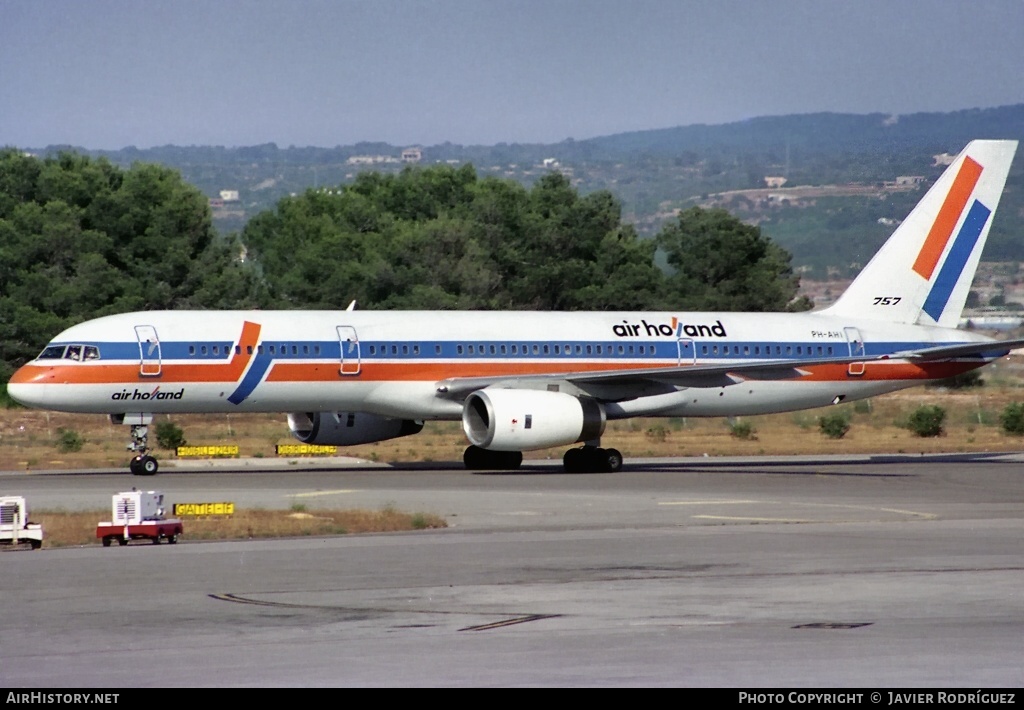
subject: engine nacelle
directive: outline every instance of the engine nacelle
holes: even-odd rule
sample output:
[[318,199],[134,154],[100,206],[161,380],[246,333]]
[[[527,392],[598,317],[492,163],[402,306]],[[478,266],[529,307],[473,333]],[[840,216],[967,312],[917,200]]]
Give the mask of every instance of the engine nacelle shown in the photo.
[[474,446],[495,451],[517,451],[532,450],[598,439],[604,431],[606,419],[604,408],[595,400],[557,392],[519,389],[495,389],[478,390],[469,395],[465,401],[462,420],[466,437]]
[[347,446],[381,441],[418,433],[423,429],[423,422],[419,421],[395,419],[362,412],[321,412],[317,413],[288,413],[288,424],[292,435],[301,442],[311,444]]

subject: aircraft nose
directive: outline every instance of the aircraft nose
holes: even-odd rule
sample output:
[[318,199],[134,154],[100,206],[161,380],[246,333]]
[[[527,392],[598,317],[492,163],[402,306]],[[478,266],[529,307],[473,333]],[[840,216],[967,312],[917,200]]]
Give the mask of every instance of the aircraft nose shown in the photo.
[[10,397],[22,405],[30,407],[39,407],[45,404],[42,396],[44,388],[39,385],[48,380],[47,370],[38,367],[24,366],[16,371],[7,384],[7,392]]

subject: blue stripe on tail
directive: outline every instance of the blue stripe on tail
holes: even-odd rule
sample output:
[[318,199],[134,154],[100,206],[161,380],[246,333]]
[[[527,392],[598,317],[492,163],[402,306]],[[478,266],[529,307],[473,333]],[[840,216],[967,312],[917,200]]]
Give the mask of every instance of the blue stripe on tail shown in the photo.
[[985,205],[975,200],[957,236],[926,300],[923,310],[937,322],[944,310],[958,281],[991,213]]

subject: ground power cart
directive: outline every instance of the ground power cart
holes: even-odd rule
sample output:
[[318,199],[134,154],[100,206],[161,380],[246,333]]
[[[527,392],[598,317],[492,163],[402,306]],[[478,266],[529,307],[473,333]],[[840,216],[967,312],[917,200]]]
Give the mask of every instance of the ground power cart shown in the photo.
[[2,496],[0,500],[0,544],[6,544],[16,546],[27,544],[33,549],[38,549],[42,546],[43,534],[42,525],[28,521],[27,503],[24,497],[18,496]]
[[134,490],[115,494],[112,501],[112,521],[97,523],[96,537],[101,539],[103,547],[109,547],[115,540],[123,546],[134,540],[147,540],[158,545],[162,539],[173,545],[183,532],[181,519],[165,517],[164,494],[158,491],[140,491]]

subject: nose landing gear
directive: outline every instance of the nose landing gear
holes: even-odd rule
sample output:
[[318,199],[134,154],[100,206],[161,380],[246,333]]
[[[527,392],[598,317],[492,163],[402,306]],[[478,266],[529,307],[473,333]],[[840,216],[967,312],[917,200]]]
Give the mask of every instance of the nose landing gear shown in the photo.
[[158,460],[149,454],[148,439],[148,427],[152,420],[152,414],[138,414],[110,415],[112,423],[131,425],[131,441],[126,448],[136,454],[129,463],[129,469],[133,475],[155,475],[159,467]]

